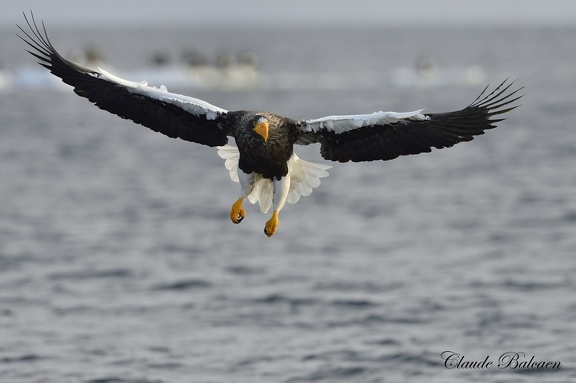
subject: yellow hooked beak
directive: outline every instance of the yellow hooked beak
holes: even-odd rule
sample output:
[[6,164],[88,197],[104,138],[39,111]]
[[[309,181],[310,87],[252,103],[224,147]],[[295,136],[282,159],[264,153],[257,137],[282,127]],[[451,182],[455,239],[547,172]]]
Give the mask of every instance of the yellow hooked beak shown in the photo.
[[269,124],[267,120],[265,119],[260,119],[256,124],[254,128],[254,131],[263,138],[265,142],[266,142],[268,138],[269,128]]

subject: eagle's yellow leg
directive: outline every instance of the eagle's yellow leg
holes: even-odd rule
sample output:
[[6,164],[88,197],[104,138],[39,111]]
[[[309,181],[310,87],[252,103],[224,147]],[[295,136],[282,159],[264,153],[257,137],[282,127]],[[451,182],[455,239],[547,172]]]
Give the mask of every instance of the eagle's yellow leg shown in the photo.
[[264,231],[267,236],[270,237],[274,234],[276,230],[279,223],[278,215],[278,211],[274,209],[272,216],[266,223]]
[[230,217],[233,223],[236,224],[240,223],[244,218],[246,213],[244,209],[243,208],[243,198],[239,198],[232,206],[230,213]]

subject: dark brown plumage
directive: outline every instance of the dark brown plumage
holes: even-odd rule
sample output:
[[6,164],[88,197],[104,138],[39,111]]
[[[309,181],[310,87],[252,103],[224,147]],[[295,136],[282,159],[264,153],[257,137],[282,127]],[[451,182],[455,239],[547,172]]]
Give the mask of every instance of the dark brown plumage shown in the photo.
[[[227,123],[231,128],[231,133],[235,139],[240,155],[239,168],[246,173],[256,172],[270,179],[285,177],[288,172],[287,163],[293,152],[293,146],[301,133],[297,128],[297,121],[267,112],[236,111],[227,113]],[[245,128],[255,126],[256,121],[263,117],[269,122],[269,135],[267,141],[263,141],[261,137],[250,129]]]

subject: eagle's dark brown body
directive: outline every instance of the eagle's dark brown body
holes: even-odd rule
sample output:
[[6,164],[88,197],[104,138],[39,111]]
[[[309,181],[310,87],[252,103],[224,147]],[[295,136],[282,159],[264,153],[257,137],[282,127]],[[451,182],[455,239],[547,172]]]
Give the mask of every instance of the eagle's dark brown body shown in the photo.
[[[297,128],[297,121],[268,112],[237,111],[239,112],[229,112],[227,116],[228,122],[233,128],[235,140],[240,153],[239,168],[246,173],[254,172],[260,174],[265,178],[278,180],[287,175],[288,171],[287,163],[292,155],[294,144],[301,135]],[[255,121],[264,116],[269,121],[269,135],[266,141],[252,131]]]

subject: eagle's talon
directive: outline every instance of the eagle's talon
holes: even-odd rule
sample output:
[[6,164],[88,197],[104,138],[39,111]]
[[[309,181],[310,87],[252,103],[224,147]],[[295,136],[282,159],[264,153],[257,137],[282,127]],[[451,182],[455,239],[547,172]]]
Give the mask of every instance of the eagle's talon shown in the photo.
[[235,224],[239,224],[245,217],[245,211],[242,206],[242,202],[244,201],[240,198],[233,204],[231,210],[230,215],[231,221]]
[[264,233],[269,237],[271,237],[276,232],[279,222],[278,216],[278,212],[274,211],[271,218],[267,221],[264,229]]

